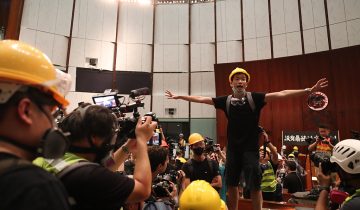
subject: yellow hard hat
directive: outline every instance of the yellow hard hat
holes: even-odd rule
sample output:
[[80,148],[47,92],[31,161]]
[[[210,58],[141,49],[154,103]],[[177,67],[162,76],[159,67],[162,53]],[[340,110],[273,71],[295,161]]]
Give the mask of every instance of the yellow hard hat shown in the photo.
[[201,134],[197,133],[194,133],[190,135],[188,140],[190,145],[192,145],[196,143],[204,140],[204,138]]
[[247,77],[247,82],[250,82],[250,74],[244,69],[238,67],[232,71],[229,76],[229,80],[230,84],[232,82],[232,78],[235,74],[242,73],[246,75]]
[[294,145],[293,150],[298,151],[298,147],[296,145],[295,147]]
[[194,181],[185,189],[180,198],[179,206],[179,210],[221,210],[221,200],[217,191],[207,182],[203,180],[197,180],[195,181]]
[[69,91],[71,83],[71,79],[70,75],[55,69],[49,58],[39,50],[29,45],[19,41],[11,40],[0,41],[0,81],[7,83],[14,83],[20,85],[34,86],[45,92],[50,94],[61,106],[66,106],[70,103],[63,96]]
[[292,153],[288,155],[288,158],[295,158],[294,154]]
[[220,210],[228,210],[228,209],[225,202],[222,200],[221,199],[221,203]]

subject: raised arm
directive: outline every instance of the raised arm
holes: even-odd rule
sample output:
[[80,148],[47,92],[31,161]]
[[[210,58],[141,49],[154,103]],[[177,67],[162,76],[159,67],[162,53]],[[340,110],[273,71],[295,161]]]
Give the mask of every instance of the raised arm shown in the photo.
[[214,104],[211,97],[197,96],[181,96],[173,94],[171,91],[167,90],[165,92],[165,96],[169,98],[167,99],[179,99],[191,102],[200,103],[202,103],[210,105],[214,105]]
[[271,153],[271,159],[274,164],[278,164],[278,155],[277,148],[273,145],[269,139],[268,135],[265,130],[264,132],[263,130],[262,134],[261,134],[264,141],[264,144],[267,144],[267,147],[270,149]]
[[133,191],[127,199],[127,203],[132,203],[142,201],[148,198],[150,194],[151,190],[151,171],[149,159],[147,149],[147,142],[152,136],[157,124],[156,122],[151,122],[152,118],[147,116],[145,121],[143,124],[141,117],[138,121],[135,132],[136,134],[136,151],[135,156],[136,154],[135,166],[133,178],[134,178],[135,184]]
[[315,92],[319,90],[328,86],[328,80],[325,78],[323,78],[318,81],[317,82],[313,87],[309,88],[293,90],[285,90],[277,92],[267,93],[265,96],[265,100],[266,102],[270,102],[270,101],[283,98],[300,96],[304,95],[308,93]]

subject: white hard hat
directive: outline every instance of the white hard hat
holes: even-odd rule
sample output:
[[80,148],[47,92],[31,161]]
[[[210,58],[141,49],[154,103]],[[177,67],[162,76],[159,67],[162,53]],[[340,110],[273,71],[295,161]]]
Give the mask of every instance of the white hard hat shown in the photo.
[[359,174],[360,172],[360,140],[351,139],[347,139],[347,140],[340,141],[333,149],[333,153],[330,159],[332,163],[334,162],[338,164],[345,172],[352,174]]

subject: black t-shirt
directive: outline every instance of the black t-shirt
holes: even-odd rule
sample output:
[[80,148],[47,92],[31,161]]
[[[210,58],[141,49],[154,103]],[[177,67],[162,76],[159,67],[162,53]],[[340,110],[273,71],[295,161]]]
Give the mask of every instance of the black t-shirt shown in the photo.
[[[208,159],[204,159],[204,161],[197,161],[193,159],[189,159],[183,166],[182,169],[185,173],[186,174],[186,178],[189,178],[191,182],[197,180],[204,180],[210,183],[212,182],[213,178],[219,175],[220,175],[219,167],[215,160]],[[212,165],[210,168],[210,164]]]
[[[29,161],[29,165],[14,166],[8,170],[4,170],[0,177],[0,210],[21,210],[25,209],[30,210],[63,210],[70,209],[67,200],[68,196],[61,182],[52,175],[39,167],[32,165]],[[0,161],[7,159],[19,159],[11,154],[0,153]]]
[[288,189],[288,193],[292,193],[305,191],[304,190],[304,189],[302,177],[301,177],[295,172],[291,172],[285,177],[283,183],[283,187],[284,189]]
[[133,190],[135,184],[134,180],[117,172],[113,172],[101,166],[95,165],[86,165],[70,172],[61,179],[70,196],[75,199],[77,203],[74,209],[84,209],[118,210],[122,206],[123,206],[126,200]]
[[228,141],[228,149],[237,149],[243,151],[257,151],[259,147],[258,142],[258,136],[259,132],[258,127],[260,116],[261,110],[265,104],[265,93],[260,93],[252,92],[252,97],[256,107],[253,112],[246,98],[245,104],[233,106],[230,102],[230,107],[229,111],[231,116],[228,116],[226,109],[226,101],[228,96],[223,96],[217,97],[212,99],[214,103],[215,109],[220,109],[224,111],[228,119],[227,133]]
[[356,210],[360,209],[360,196],[356,196],[354,197],[343,205],[341,209],[340,207],[340,210]]

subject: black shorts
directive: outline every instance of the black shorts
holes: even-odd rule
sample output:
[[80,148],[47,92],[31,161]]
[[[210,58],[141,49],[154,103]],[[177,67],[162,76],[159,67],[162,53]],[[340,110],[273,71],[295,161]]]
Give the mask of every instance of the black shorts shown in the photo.
[[261,181],[262,177],[261,170],[259,164],[259,152],[249,152],[229,151],[228,149],[227,154],[225,173],[226,181],[227,186],[238,186],[239,184],[241,174],[245,183],[245,187],[251,191],[256,190],[260,190]]

